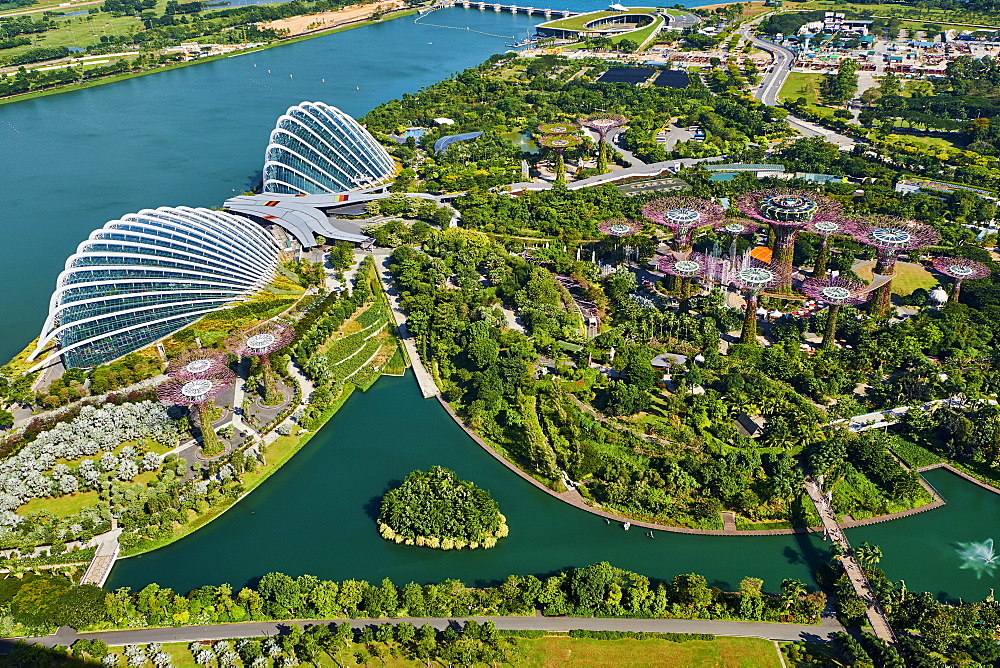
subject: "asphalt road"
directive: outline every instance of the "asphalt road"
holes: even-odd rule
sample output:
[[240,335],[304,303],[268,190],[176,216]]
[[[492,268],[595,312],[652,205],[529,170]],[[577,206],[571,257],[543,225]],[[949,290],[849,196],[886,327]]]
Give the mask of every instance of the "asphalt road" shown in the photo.
[[[844,628],[836,620],[824,618],[822,625],[808,625],[698,620],[622,619],[534,616],[530,617],[411,618],[375,619],[341,619],[271,622],[261,622],[111,631],[79,634],[69,627],[61,627],[55,634],[39,638],[32,638],[28,641],[50,647],[57,645],[69,646],[79,638],[99,638],[111,646],[134,644],[181,642],[281,635],[288,633],[290,625],[324,624],[349,622],[354,628],[386,623],[392,624],[409,623],[419,627],[426,623],[438,629],[463,624],[468,618],[479,622],[492,621],[502,630],[524,630],[567,631],[575,629],[673,633],[705,633],[727,636],[757,637],[781,641],[821,641]],[[14,642],[9,639],[0,640],[0,653],[4,653]]]
[[777,106],[779,93],[791,69],[795,59],[794,52],[784,47],[758,38],[751,34],[755,26],[746,25],[736,31],[747,39],[755,46],[771,54],[773,59],[771,67],[763,76],[760,84],[754,92],[753,96],[769,106]]

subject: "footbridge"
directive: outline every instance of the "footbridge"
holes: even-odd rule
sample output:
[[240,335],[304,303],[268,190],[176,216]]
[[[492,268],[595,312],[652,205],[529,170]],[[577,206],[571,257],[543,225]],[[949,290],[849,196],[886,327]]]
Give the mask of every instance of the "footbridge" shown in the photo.
[[567,10],[559,10],[547,8],[528,7],[478,1],[464,0],[448,0],[434,5],[430,10],[449,7],[462,7],[468,9],[491,10],[495,12],[508,12],[514,14],[522,14],[539,16],[563,18],[567,18],[579,15],[580,13]]

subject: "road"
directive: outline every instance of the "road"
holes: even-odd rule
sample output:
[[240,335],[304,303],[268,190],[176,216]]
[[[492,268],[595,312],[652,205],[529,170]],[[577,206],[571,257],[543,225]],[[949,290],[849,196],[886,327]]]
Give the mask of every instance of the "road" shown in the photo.
[[[355,628],[386,623],[391,624],[408,623],[418,626],[429,624],[438,629],[461,624],[470,619],[478,622],[493,621],[500,630],[524,630],[567,631],[576,629],[674,633],[706,633],[724,636],[757,637],[779,641],[819,641],[828,639],[831,634],[845,629],[834,619],[824,618],[821,625],[808,625],[729,621],[552,617],[529,617],[410,618],[370,619],[337,619],[209,625],[79,633],[68,627],[62,627],[53,635],[28,639],[28,643],[36,643],[49,647],[57,645],[68,646],[80,638],[99,638],[111,646],[157,642],[165,643],[283,635],[288,633],[290,625],[330,624],[348,622]],[[7,650],[14,642],[9,640],[0,640],[0,654]]]
[[777,106],[779,93],[795,61],[795,54],[790,50],[782,46],[760,39],[753,35],[753,31],[759,24],[759,20],[742,25],[736,32],[762,50],[771,54],[772,58],[772,65],[762,78],[761,82],[754,93],[754,97],[769,106]]

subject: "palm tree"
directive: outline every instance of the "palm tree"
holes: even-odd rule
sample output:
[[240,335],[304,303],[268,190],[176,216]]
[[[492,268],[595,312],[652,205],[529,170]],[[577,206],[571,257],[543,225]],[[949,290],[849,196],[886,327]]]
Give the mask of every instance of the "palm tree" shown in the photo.
[[871,566],[879,563],[883,555],[882,551],[877,545],[873,545],[867,542],[864,542],[854,549],[854,555],[856,560],[863,566]]

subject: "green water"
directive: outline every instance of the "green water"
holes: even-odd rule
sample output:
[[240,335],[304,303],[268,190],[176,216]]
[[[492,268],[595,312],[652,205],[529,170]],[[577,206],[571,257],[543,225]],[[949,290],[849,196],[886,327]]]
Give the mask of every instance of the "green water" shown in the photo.
[[[162,549],[116,563],[108,587],[140,587],[152,581],[183,591],[203,584],[228,582],[238,586],[271,570],[294,574],[311,573],[324,578],[432,582],[454,577],[469,583],[493,582],[510,574],[547,573],[560,568],[607,560],[618,566],[663,579],[684,572],[699,572],[721,586],[734,588],[745,575],[763,577],[768,588],[776,591],[782,578],[792,577],[810,581],[811,565],[823,543],[810,537],[707,537],[657,532],[652,540],[642,530],[628,530],[557,501],[511,473],[466,436],[435,401],[422,399],[411,376],[381,379],[367,394],[355,393],[333,420],[299,453],[264,484],[220,518],[186,538]],[[373,521],[381,494],[413,469],[444,465],[491,491],[508,520],[512,534],[490,550],[450,552],[397,545],[381,539]]]

